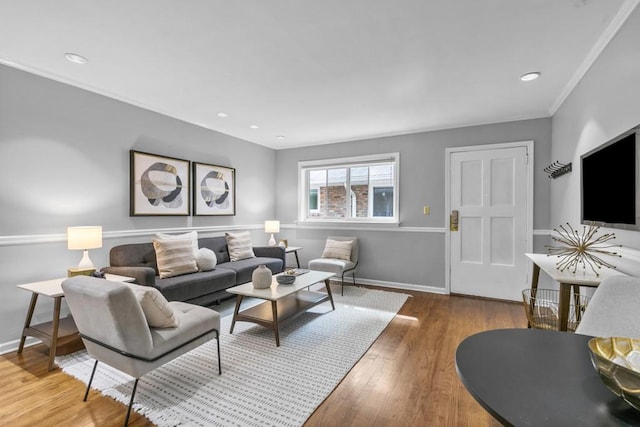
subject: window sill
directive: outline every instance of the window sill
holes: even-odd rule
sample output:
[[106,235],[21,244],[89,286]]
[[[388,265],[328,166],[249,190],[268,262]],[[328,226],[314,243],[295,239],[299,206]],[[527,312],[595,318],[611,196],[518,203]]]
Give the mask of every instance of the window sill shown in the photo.
[[298,225],[304,226],[305,225],[328,225],[330,224],[335,225],[350,226],[355,225],[372,226],[372,225],[381,227],[396,226],[396,227],[400,225],[399,221],[394,219],[394,220],[383,221],[375,220],[354,220],[332,219],[310,219],[305,220],[299,220],[295,222]]

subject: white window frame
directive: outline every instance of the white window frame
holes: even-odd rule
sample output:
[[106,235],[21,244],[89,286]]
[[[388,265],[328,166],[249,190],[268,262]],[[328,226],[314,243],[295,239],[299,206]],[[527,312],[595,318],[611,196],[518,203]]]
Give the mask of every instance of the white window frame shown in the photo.
[[[399,152],[370,155],[306,161],[298,161],[298,223],[364,223],[399,224],[400,213],[399,210],[400,185],[399,181],[400,171],[400,156]],[[307,171],[319,168],[348,168],[356,166],[371,166],[378,163],[393,163],[393,177],[394,199],[393,216],[389,217],[349,218],[350,217],[338,218],[325,218],[311,217],[307,216],[308,206],[309,183],[307,177]]]

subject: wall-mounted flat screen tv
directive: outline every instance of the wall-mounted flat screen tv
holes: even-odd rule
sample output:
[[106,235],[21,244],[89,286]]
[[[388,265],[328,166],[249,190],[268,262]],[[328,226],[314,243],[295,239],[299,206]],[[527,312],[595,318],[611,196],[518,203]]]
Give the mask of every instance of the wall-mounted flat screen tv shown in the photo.
[[638,141],[639,126],[626,132],[597,148],[581,156],[581,219],[583,224],[594,223],[600,226],[623,229],[640,230],[640,217],[639,152]]

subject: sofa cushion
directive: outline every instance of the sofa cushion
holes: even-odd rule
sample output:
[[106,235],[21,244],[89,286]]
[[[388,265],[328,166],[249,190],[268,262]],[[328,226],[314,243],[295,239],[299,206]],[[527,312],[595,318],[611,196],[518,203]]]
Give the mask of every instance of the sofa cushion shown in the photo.
[[219,264],[216,269],[205,272],[200,272],[174,277],[156,280],[156,286],[169,301],[189,301],[236,285],[236,274],[233,270],[220,268]]
[[179,240],[188,239],[192,241],[194,257],[196,257],[199,249],[198,244],[198,236],[196,231],[191,231],[191,232],[179,234],[173,234],[157,233],[156,238],[160,240]]
[[323,253],[321,258],[328,258],[339,259],[349,261],[351,260],[351,253],[353,241],[338,241],[330,239],[327,239]]
[[309,261],[308,265],[309,269],[328,272],[332,272],[336,274],[341,276],[344,271],[350,270],[355,267],[355,263],[348,261],[339,259],[331,258],[320,258],[313,260]]
[[152,242],[147,243],[135,243],[116,246],[110,249],[109,254],[109,258],[110,266],[115,267],[148,267],[153,268],[158,275],[155,251]]
[[214,269],[217,263],[217,259],[215,253],[211,250],[207,248],[200,248],[196,255],[196,263],[200,271],[209,271]]
[[230,232],[225,233],[230,259],[232,262],[255,257],[252,247],[250,233],[248,232],[228,233]]
[[125,283],[132,289],[135,296],[140,304],[149,326],[161,328],[174,327],[178,327],[178,320],[174,312],[166,299],[159,290],[148,286],[143,286],[129,283]]
[[157,261],[160,278],[167,278],[199,271],[198,270],[193,250],[192,239],[169,239],[165,240],[157,239],[153,239],[153,243],[156,254]]

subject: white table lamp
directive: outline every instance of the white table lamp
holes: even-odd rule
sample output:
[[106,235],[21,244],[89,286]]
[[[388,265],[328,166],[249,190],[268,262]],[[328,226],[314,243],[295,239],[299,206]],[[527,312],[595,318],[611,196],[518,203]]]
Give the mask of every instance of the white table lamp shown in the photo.
[[280,222],[277,220],[269,220],[265,221],[265,232],[267,233],[271,233],[271,235],[268,244],[270,246],[274,246],[276,245],[276,241],[273,233],[278,233],[280,230]]
[[67,241],[69,250],[83,250],[83,256],[78,266],[78,269],[91,269],[95,268],[89,257],[88,250],[102,247],[102,226],[81,226],[77,227],[67,227]]

